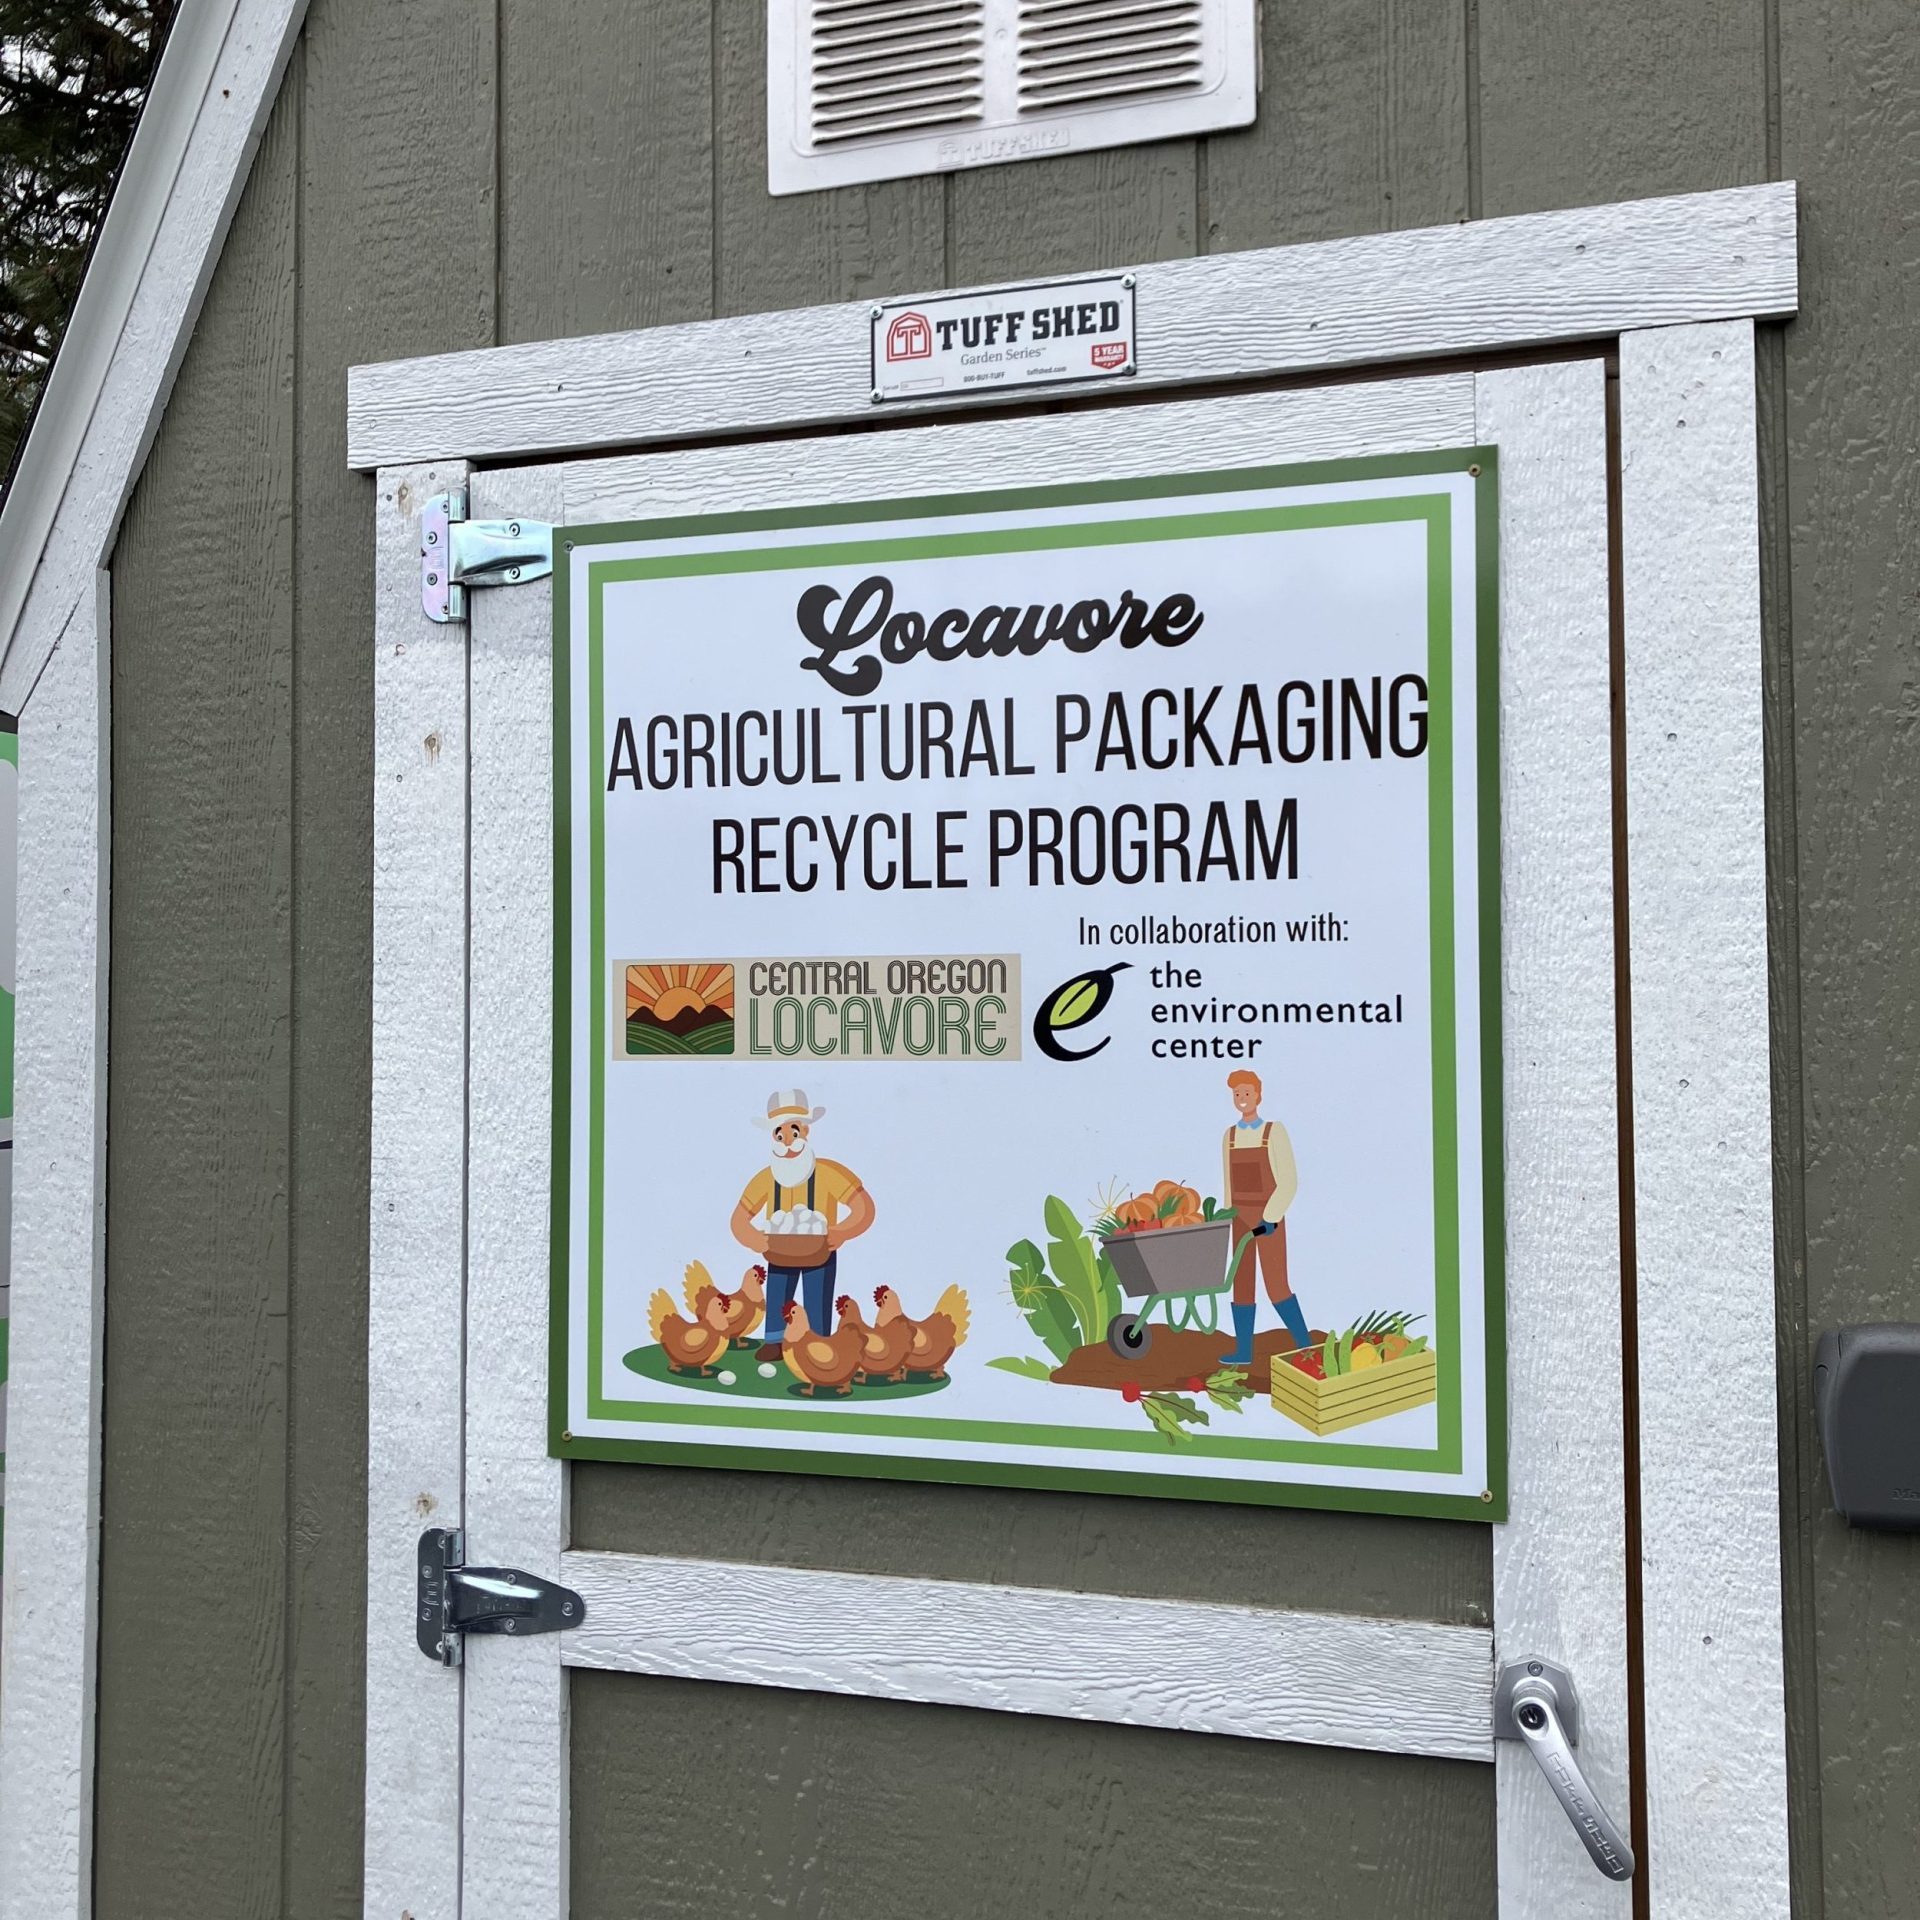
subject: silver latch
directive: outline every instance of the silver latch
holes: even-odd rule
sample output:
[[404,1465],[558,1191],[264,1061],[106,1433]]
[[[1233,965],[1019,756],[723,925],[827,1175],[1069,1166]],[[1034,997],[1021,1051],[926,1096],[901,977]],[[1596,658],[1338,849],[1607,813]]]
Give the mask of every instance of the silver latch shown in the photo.
[[553,564],[553,526],[533,520],[469,520],[467,491],[463,488],[430,498],[422,511],[421,531],[422,605],[428,619],[440,623],[462,620],[467,616],[466,592],[469,587],[518,584],[550,576]]
[[1572,1677],[1568,1670],[1538,1658],[1503,1665],[1497,1677],[1494,1699],[1494,1738],[1524,1741],[1597,1868],[1609,1879],[1621,1881],[1632,1879],[1636,1864],[1630,1844],[1591,1790],[1573,1753],[1579,1737],[1579,1704]]

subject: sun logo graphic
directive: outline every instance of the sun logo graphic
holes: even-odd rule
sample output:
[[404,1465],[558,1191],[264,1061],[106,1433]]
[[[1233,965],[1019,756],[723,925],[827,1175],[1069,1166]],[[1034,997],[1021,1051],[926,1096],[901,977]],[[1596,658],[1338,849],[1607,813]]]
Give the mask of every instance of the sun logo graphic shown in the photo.
[[734,1053],[735,968],[728,962],[632,963],[625,967],[626,1005],[624,1051],[625,1057],[727,1057]]

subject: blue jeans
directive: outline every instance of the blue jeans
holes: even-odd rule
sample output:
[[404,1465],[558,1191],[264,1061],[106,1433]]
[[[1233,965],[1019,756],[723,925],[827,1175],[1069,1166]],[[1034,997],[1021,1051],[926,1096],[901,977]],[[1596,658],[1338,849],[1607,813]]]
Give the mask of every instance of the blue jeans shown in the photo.
[[777,1342],[784,1338],[786,1306],[794,1296],[796,1282],[801,1286],[804,1309],[810,1326],[817,1332],[832,1333],[837,1257],[836,1249],[821,1267],[805,1269],[768,1266],[766,1284],[766,1315],[763,1338]]

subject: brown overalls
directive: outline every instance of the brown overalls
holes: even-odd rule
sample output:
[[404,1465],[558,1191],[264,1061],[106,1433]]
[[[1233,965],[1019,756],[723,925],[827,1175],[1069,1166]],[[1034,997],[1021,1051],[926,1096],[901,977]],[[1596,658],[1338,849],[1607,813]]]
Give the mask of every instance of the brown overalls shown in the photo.
[[[1276,1187],[1268,1147],[1273,1122],[1262,1125],[1255,1146],[1233,1146],[1230,1159],[1231,1188],[1229,1197],[1236,1216],[1237,1236],[1251,1232],[1265,1221],[1265,1208]],[[1254,1302],[1254,1260],[1256,1256],[1269,1298],[1276,1303],[1290,1296],[1284,1217],[1272,1233],[1255,1239],[1235,1271],[1232,1295],[1235,1304],[1250,1305]]]

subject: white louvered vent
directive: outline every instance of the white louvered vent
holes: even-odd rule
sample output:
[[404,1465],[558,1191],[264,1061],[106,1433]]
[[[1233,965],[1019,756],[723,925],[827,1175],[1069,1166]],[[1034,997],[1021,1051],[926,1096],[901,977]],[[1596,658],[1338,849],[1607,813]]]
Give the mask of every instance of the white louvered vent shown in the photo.
[[1257,93],[1256,0],[769,0],[769,190],[782,194],[1192,134],[1251,122]]
[[1202,0],[1029,0],[1021,9],[1018,58],[1019,106],[1027,112],[1196,90],[1205,84]]
[[893,137],[980,120],[985,98],[984,0],[812,0],[808,49],[808,131],[817,150],[850,141]]

